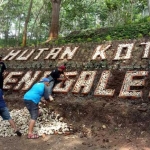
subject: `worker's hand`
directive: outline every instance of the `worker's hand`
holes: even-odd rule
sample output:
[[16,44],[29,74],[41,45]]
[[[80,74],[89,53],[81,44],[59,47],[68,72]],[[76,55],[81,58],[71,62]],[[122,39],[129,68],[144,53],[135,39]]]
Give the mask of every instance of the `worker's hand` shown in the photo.
[[64,81],[68,80],[65,78],[61,78],[60,80],[64,82]]
[[55,101],[54,100],[54,99],[50,94],[49,96],[49,102]]
[[66,80],[70,80],[69,79],[66,75]]
[[66,79],[68,78],[64,78],[64,81],[68,80]]
[[45,104],[47,104],[47,101],[45,99],[41,99],[41,102]]

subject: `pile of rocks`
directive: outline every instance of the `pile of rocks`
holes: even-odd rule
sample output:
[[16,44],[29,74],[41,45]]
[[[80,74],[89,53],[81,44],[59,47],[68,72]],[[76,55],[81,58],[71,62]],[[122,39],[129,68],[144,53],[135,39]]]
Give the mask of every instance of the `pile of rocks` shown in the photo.
[[[41,136],[44,134],[48,135],[53,134],[69,134],[73,132],[73,130],[72,125],[68,125],[67,123],[63,122],[63,117],[59,116],[61,115],[53,111],[48,111],[48,109],[46,108],[40,108],[41,114],[39,118],[38,116],[38,120],[37,120],[34,128],[34,132],[35,132]],[[27,135],[29,120],[30,120],[30,116],[28,110],[25,108],[21,109],[15,109],[10,112],[10,114],[12,118],[15,122],[17,126],[20,130],[23,135]],[[1,117],[0,119],[0,136],[5,137],[10,136],[14,136],[16,135],[13,130],[10,126],[9,122],[7,121],[3,121]]]

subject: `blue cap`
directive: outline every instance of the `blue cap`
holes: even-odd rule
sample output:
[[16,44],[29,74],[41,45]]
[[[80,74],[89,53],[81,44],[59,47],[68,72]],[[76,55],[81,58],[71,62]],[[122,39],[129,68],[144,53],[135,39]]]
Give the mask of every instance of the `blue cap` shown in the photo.
[[41,78],[43,79],[39,82],[49,82],[51,81],[47,78]]

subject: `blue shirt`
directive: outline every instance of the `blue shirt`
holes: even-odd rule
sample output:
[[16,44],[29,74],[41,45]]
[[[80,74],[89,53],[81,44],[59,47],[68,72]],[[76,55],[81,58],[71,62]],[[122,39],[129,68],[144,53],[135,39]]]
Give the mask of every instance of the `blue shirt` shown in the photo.
[[45,98],[45,100],[49,100],[49,95],[47,86],[42,82],[40,82],[35,84],[34,84],[30,90],[26,92],[23,98],[25,100],[30,100],[37,104],[38,104],[43,96]]
[[6,107],[6,104],[3,98],[3,92],[0,88],[0,108],[2,108]]

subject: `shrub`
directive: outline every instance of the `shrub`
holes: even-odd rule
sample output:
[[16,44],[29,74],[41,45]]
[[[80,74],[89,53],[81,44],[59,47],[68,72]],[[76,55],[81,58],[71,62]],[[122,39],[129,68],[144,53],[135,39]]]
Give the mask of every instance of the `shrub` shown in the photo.
[[107,42],[108,41],[112,40],[111,36],[109,35],[107,36],[106,37]]
[[87,42],[91,42],[92,40],[92,38],[88,38],[87,41]]
[[143,36],[140,32],[138,35],[138,38],[142,38]]
[[80,38],[78,38],[77,41],[80,42],[83,40]]

